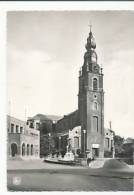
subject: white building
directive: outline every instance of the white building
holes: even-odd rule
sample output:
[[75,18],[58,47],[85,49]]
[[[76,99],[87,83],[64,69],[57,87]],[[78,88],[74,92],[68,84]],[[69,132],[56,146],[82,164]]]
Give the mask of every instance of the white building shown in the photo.
[[38,159],[40,155],[40,132],[37,130],[33,128],[30,128],[26,123],[26,122],[10,116],[7,116],[7,128],[8,132],[7,143],[7,154],[9,159],[15,158],[26,159]]

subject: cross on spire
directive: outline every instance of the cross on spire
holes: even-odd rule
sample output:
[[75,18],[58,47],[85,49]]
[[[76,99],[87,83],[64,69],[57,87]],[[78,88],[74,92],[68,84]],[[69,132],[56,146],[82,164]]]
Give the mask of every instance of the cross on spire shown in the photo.
[[90,26],[89,24],[90,29],[90,33],[92,28],[91,20],[90,22]]

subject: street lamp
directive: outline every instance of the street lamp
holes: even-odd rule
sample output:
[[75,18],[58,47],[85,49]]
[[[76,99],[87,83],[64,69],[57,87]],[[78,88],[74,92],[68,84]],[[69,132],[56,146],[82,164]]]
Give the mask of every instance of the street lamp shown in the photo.
[[49,144],[49,155],[50,153],[50,139],[51,133],[48,133],[49,138],[48,136]]
[[61,135],[59,138],[59,152],[60,154],[61,146]]
[[70,149],[70,139],[71,138],[67,137],[67,146],[66,147],[67,151],[66,152],[68,153]]
[[86,130],[83,130],[84,136],[84,158],[85,156],[85,152],[86,148],[85,143],[86,145]]
[[115,158],[115,147],[114,136],[115,136],[113,131],[113,140],[112,153],[112,158]]

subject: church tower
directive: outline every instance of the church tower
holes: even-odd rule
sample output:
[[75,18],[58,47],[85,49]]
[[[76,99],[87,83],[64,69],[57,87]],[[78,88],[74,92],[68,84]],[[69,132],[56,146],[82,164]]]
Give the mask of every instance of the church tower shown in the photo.
[[79,72],[79,86],[78,103],[78,107],[81,126],[81,145],[82,153],[86,155],[86,153],[90,151],[91,153],[97,157],[104,157],[104,100],[103,81],[103,77],[102,68],[100,68],[96,51],[95,52],[96,46],[95,40],[94,38],[91,29],[91,25],[90,27],[90,31],[85,48],[86,48],[86,51],[84,55],[84,62],[82,68]]

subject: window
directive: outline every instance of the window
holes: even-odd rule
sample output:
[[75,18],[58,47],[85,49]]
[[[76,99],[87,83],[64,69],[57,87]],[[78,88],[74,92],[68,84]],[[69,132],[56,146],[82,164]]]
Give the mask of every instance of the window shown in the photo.
[[94,110],[97,110],[98,108],[97,102],[94,102]]
[[25,156],[25,144],[23,142],[22,147],[22,156]]
[[30,152],[29,151],[30,147],[29,149],[29,144],[27,144],[27,155],[28,157]]
[[30,128],[34,128],[33,122],[30,123]]
[[17,124],[16,126],[16,133],[19,133],[18,129],[19,131],[19,126]]
[[23,127],[20,127],[20,133],[24,132],[23,131]]
[[12,157],[15,157],[17,154],[17,149],[18,151],[17,144],[16,143],[12,143],[11,146],[11,153]]
[[40,128],[40,123],[36,123],[36,130],[39,130]]
[[97,116],[93,116],[93,131],[98,132],[98,117]]
[[31,146],[31,155],[33,155],[33,143]]
[[11,124],[11,133],[14,133],[14,124]]
[[93,90],[97,90],[98,88],[97,78],[94,78],[93,81]]

